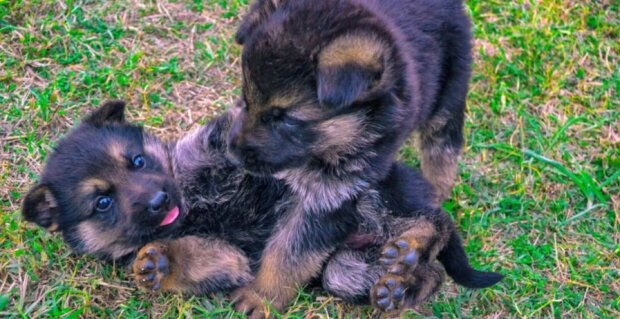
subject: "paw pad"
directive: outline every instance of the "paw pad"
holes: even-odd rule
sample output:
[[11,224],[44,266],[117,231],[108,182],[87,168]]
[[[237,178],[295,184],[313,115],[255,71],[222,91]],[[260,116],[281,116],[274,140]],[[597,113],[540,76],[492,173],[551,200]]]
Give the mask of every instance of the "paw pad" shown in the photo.
[[404,281],[401,277],[389,274],[387,274],[381,278],[377,284],[373,288],[371,297],[374,305],[382,311],[387,312],[394,310],[400,307],[405,294],[406,285]]
[[386,245],[381,254],[380,263],[387,269],[389,273],[396,274],[403,274],[412,270],[415,266],[418,260],[418,253],[414,246],[407,242],[406,240],[401,239]]
[[163,252],[163,247],[150,245],[140,250],[132,268],[135,276],[136,283],[141,289],[149,291],[158,291],[161,287],[161,282],[169,273],[169,261],[167,257]]
[[407,290],[412,284],[412,274],[419,261],[419,254],[417,248],[416,242],[405,237],[401,237],[385,245],[381,253],[379,261],[380,265],[384,267],[386,274],[380,278],[371,291],[371,298],[376,307],[385,312],[389,312],[402,307],[403,301]]

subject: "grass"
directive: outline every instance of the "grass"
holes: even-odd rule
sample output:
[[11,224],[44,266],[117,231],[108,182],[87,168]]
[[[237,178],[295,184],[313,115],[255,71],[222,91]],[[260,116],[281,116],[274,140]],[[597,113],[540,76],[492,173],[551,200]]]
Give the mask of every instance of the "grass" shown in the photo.
[[[475,68],[470,92],[466,132],[467,142],[453,199],[445,205],[463,233],[471,260],[479,268],[499,270],[507,276],[498,286],[479,291],[469,291],[448,282],[430,302],[411,313],[409,317],[522,317],[620,318],[620,71],[619,66],[620,36],[619,5],[613,1],[527,1],[469,0],[467,4],[475,26]],[[19,211],[22,194],[35,182],[43,161],[56,140],[88,110],[111,97],[130,101],[130,117],[160,135],[178,136],[228,107],[239,92],[239,48],[232,40],[235,27],[248,2],[244,0],[170,1],[0,1],[0,264],[0,317],[182,317],[237,318],[221,295],[211,297],[151,296],[135,290],[124,268],[73,256],[58,237],[23,222]],[[320,292],[303,291],[287,316],[293,318],[354,318],[375,316],[371,309],[346,305]],[[405,147],[401,158],[415,165],[415,151]]]

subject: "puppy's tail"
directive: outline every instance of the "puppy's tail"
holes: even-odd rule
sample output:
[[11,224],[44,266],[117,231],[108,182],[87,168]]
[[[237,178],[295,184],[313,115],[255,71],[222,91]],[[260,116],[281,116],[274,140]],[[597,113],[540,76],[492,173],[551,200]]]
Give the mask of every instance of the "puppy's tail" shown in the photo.
[[491,286],[500,281],[504,276],[498,273],[477,271],[471,267],[464,249],[460,238],[455,229],[453,229],[449,240],[446,246],[440,252],[437,258],[443,265],[448,275],[457,283],[468,288],[483,288]]

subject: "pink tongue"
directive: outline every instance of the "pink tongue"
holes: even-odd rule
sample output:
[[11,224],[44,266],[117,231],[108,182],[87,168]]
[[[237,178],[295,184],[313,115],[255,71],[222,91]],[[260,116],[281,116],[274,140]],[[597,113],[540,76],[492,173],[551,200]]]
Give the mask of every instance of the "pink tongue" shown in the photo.
[[174,222],[178,216],[179,214],[179,209],[178,207],[174,207],[166,216],[162,222],[161,221],[160,226],[165,226],[170,224]]

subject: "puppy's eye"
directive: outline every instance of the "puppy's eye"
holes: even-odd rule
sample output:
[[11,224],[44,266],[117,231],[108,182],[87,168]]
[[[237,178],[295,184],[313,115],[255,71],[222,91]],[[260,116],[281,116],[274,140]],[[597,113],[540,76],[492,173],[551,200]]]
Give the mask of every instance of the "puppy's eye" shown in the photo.
[[145,165],[145,161],[142,155],[135,155],[132,160],[132,165],[133,163],[134,168],[143,168]]
[[271,111],[266,112],[261,115],[261,121],[265,124],[267,124],[275,122],[280,122],[283,118],[285,115],[285,111],[282,109],[278,107],[272,107]]
[[280,122],[280,125],[286,128],[295,128],[299,126],[300,125],[300,121],[294,118],[287,116],[283,116]]
[[109,196],[100,196],[96,199],[95,208],[98,212],[104,212],[109,210],[112,205],[113,201]]

